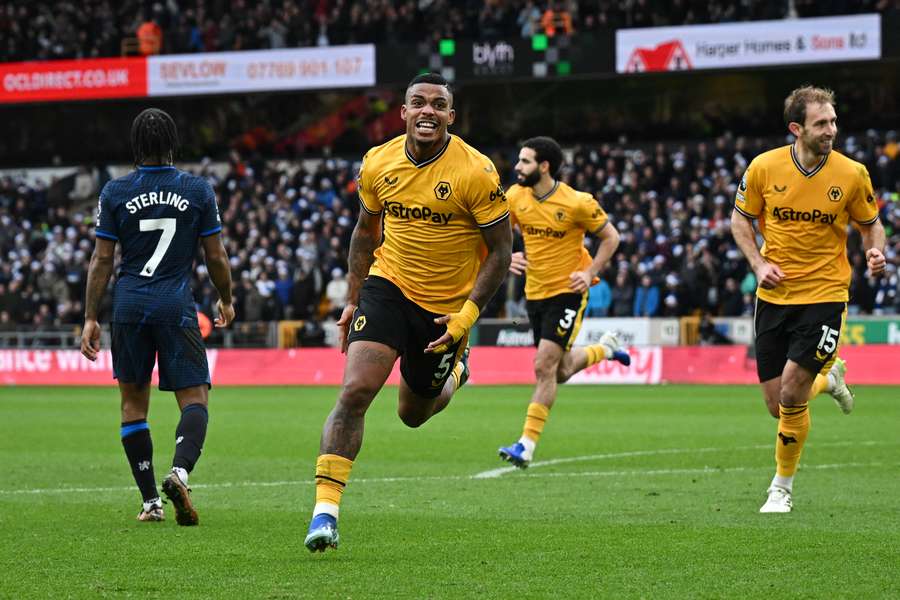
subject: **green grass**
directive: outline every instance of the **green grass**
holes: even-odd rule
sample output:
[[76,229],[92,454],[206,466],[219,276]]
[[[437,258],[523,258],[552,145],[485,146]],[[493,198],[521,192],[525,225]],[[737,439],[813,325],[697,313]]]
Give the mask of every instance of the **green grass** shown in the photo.
[[[342,504],[340,549],[312,556],[302,545],[313,501],[312,477],[321,427],[338,391],[333,388],[215,388],[206,450],[191,480],[202,526],[179,529],[170,508],[166,523],[136,523],[139,501],[118,437],[118,400],[115,388],[0,388],[0,597],[331,598],[883,598],[900,596],[900,437],[900,390],[895,387],[857,388],[857,411],[845,418],[827,397],[812,406],[813,427],[795,486],[795,512],[789,515],[758,515],[772,471],[775,428],[755,387],[615,387],[563,386],[531,469],[476,480],[473,475],[503,466],[495,449],[518,438],[530,387],[472,387],[463,389],[446,411],[416,431],[405,428],[396,416],[396,389],[386,388],[368,413],[366,438]],[[170,463],[177,412],[172,394],[154,392],[150,421],[155,443],[157,479]],[[582,457],[542,466],[539,462]]]

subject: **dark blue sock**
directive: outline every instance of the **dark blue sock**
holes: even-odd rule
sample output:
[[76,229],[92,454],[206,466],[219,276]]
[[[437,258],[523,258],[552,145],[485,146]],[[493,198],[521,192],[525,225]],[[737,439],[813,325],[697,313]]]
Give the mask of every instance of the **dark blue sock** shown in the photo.
[[172,466],[183,468],[190,473],[193,469],[201,453],[206,434],[208,419],[208,410],[203,404],[190,404],[184,408],[176,432],[176,448]]
[[156,482],[152,463],[153,451],[152,440],[146,419],[132,421],[121,423],[121,441],[132,470],[135,481],[145,502],[159,497],[156,486]]

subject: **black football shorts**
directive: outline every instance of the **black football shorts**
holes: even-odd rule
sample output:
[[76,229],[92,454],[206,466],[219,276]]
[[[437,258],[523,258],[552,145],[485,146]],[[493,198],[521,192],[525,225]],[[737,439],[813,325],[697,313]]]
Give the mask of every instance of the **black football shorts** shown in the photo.
[[446,331],[446,326],[435,324],[434,319],[443,315],[428,311],[406,298],[398,287],[386,279],[370,275],[365,281],[361,290],[359,303],[350,326],[348,342],[363,341],[372,341],[384,344],[396,350],[401,356],[400,374],[413,392],[424,398],[435,398],[440,394],[448,377],[465,350],[467,337],[450,346],[444,354],[425,353],[424,349],[431,342],[441,337]]
[[812,373],[827,373],[836,358],[843,324],[846,313],[846,303],[841,302],[789,305],[774,304],[758,298],[754,322],[758,377],[761,383],[781,375],[788,359],[792,360]]
[[533,333],[535,347],[539,344],[540,339],[546,339],[556,343],[566,351],[570,350],[580,330],[588,295],[575,293],[563,293],[549,298],[537,300],[527,300],[526,307]]

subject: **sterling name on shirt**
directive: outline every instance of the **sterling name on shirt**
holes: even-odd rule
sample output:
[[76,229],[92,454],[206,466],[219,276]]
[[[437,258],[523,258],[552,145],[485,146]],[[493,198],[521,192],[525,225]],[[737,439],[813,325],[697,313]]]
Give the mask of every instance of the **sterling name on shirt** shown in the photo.
[[190,202],[177,193],[160,191],[141,194],[126,202],[125,205],[129,213],[133,214],[137,213],[140,209],[156,205],[169,205],[174,207],[183,212],[189,208]]

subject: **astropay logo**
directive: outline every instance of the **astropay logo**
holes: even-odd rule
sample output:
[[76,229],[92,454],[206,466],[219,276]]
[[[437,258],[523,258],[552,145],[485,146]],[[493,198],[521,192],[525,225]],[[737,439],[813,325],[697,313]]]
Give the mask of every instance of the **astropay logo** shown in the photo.
[[514,73],[515,51],[512,45],[502,41],[494,43],[489,42],[481,43],[473,43],[473,71],[475,75],[506,75]]

